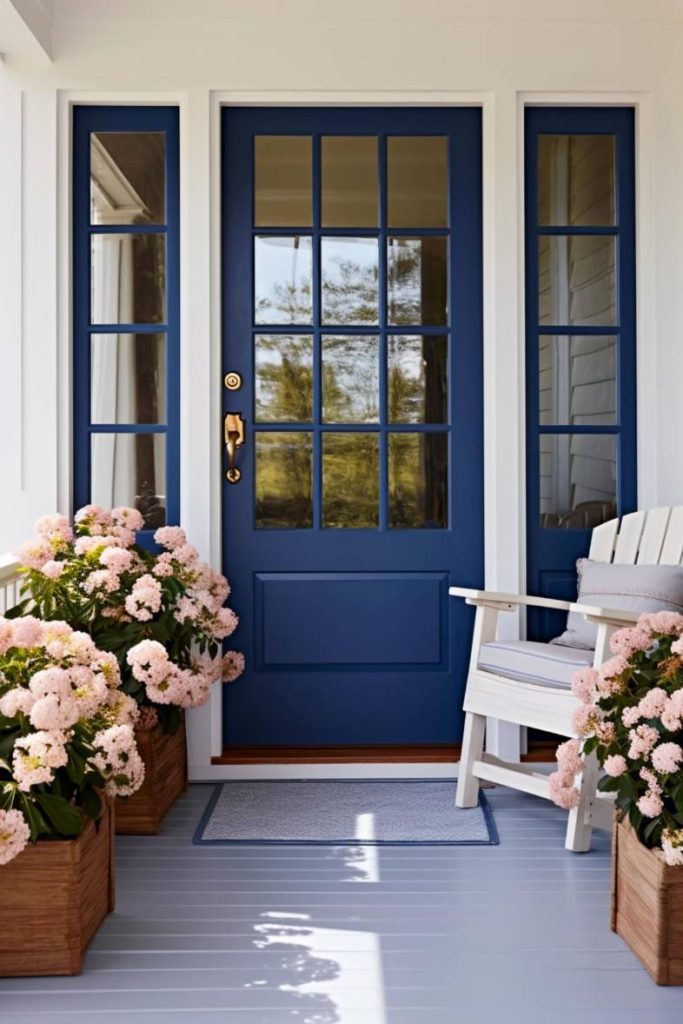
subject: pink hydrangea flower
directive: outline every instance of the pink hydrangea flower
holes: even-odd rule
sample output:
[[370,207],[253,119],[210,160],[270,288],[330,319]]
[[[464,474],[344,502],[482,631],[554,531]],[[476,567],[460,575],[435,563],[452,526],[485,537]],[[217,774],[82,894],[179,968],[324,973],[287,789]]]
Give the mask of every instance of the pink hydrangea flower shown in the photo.
[[671,866],[679,866],[683,865],[683,829],[665,829],[662,835],[662,840],[661,844],[665,862]]
[[155,530],[154,539],[157,544],[170,550],[173,550],[186,544],[187,542],[185,531],[176,526],[165,526]]
[[631,628],[623,628],[616,631],[612,636],[610,640],[610,647],[614,655],[621,655],[627,658],[637,651],[645,651],[652,645],[652,636],[651,631],[640,624]]
[[20,790],[27,793],[34,785],[53,782],[55,770],[67,764],[68,756],[65,746],[65,736],[61,732],[39,731],[17,739],[14,746],[12,765],[13,774]]
[[629,733],[630,745],[628,753],[628,757],[633,760],[646,758],[659,738],[659,734],[657,730],[647,724],[642,724],[633,729]]
[[30,691],[21,687],[15,687],[4,694],[0,699],[0,713],[8,718],[14,718],[20,713],[28,715],[36,699]]
[[549,795],[553,802],[560,807],[567,810],[577,806],[580,799],[580,795],[579,791],[574,784],[574,777],[571,773],[555,772],[550,775],[549,780]]
[[629,728],[634,727],[641,717],[639,707],[640,706],[636,705],[635,706],[627,707],[622,711],[622,722]]
[[74,517],[74,522],[88,530],[90,534],[94,536],[106,533],[112,525],[112,519],[110,513],[99,506],[90,504],[83,507],[77,511]]
[[639,715],[644,718],[658,718],[666,709],[669,703],[669,699],[665,690],[660,687],[654,687],[641,699],[638,705]]
[[62,561],[49,560],[42,566],[41,573],[47,578],[53,580],[60,578],[63,572],[66,567],[66,563]]
[[233,633],[237,627],[239,620],[238,616],[229,608],[220,608],[216,613],[213,625],[212,632],[216,639],[223,639]]
[[226,682],[231,682],[237,679],[244,672],[245,664],[245,658],[243,653],[232,650],[225,652],[222,661],[222,679]]
[[604,771],[611,777],[617,778],[622,775],[627,771],[628,765],[626,760],[622,755],[616,754],[607,757],[603,764]]
[[683,760],[683,750],[679,744],[672,742],[667,742],[656,747],[652,752],[651,757],[651,761],[655,769],[659,772],[665,774],[672,774],[677,772]]
[[139,621],[148,621],[161,609],[162,591],[159,582],[150,574],[144,574],[134,583],[131,594],[125,600],[126,611],[135,619]]
[[113,573],[118,575],[130,569],[134,559],[133,553],[126,548],[114,546],[106,547],[100,555],[99,560],[102,565]]
[[13,809],[8,810],[0,810],[0,865],[6,864],[17,856],[26,846],[30,839],[30,830],[26,821],[20,811]]
[[683,615],[672,611],[660,611],[653,613],[646,613],[639,618],[638,625],[649,629],[653,632],[665,634],[672,633],[683,634]]
[[69,522],[65,516],[57,514],[41,516],[36,522],[34,526],[35,531],[39,536],[44,538],[49,542],[55,541],[69,543],[73,540],[73,531]]
[[13,644],[13,629],[11,620],[8,620],[2,616],[0,616],[0,655],[5,653]]
[[581,705],[573,711],[572,719],[574,730],[580,736],[586,736],[590,735],[594,732],[596,725],[601,721],[600,711],[595,707],[587,705]]
[[673,642],[671,646],[671,650],[673,654],[683,657],[683,634],[679,639]]
[[572,679],[572,692],[582,703],[587,704],[593,703],[596,694],[599,677],[597,671],[593,668],[589,666],[575,673]]
[[133,730],[130,725],[115,725],[96,734],[93,740],[93,746],[96,752],[90,762],[106,781],[105,791],[114,796],[126,796],[138,791],[144,780],[145,768],[136,746]]
[[83,590],[88,594],[92,594],[96,592],[113,593],[117,591],[120,587],[120,580],[117,574],[109,569],[94,570],[86,579],[83,584]]
[[154,575],[160,578],[166,578],[172,576],[174,573],[172,562],[172,556],[169,552],[165,552],[158,556],[158,557],[152,571]]
[[18,618],[12,621],[13,646],[29,648],[39,646],[42,641],[44,629],[42,622],[33,616],[28,615]]
[[117,527],[121,527],[134,532],[138,532],[144,528],[144,519],[141,513],[136,508],[122,506],[112,509],[111,514],[111,518]]
[[22,565],[27,568],[37,570],[41,570],[47,561],[51,561],[54,553],[52,547],[45,539],[42,538],[37,540],[28,542],[20,547],[16,553]]
[[663,811],[663,804],[661,798],[655,793],[649,791],[639,798],[636,805],[640,812],[644,817],[653,818],[657,817]]
[[582,771],[583,766],[580,754],[580,742],[576,739],[571,739],[558,746],[556,753],[556,759],[561,773],[571,774],[572,776]]
[[616,655],[603,663],[598,670],[598,677],[597,687],[598,691],[601,696],[608,696],[620,692],[623,688],[623,681],[621,677],[628,667],[627,659],[622,655]]

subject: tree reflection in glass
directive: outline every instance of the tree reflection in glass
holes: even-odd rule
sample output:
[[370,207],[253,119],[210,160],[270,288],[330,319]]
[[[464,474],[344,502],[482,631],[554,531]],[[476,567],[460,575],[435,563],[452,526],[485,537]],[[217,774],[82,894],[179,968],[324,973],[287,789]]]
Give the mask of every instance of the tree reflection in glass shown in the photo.
[[323,438],[323,523],[324,527],[349,528],[377,528],[379,519],[378,508],[378,465],[379,439],[377,434],[358,432],[324,433]]
[[346,336],[338,337],[324,336],[322,344],[323,405],[323,421],[330,423],[364,423],[377,422],[379,417],[379,341],[377,337],[359,336]]
[[448,421],[447,404],[447,338],[442,336],[403,336],[395,335],[388,338],[388,418],[391,423],[444,423]]
[[255,398],[256,418],[257,422],[311,422],[313,415],[313,340],[311,335],[258,335],[255,339]]
[[321,240],[321,286],[322,320],[323,324],[378,324],[378,239],[372,238],[326,237]]
[[255,238],[254,265],[255,282],[254,319],[257,324],[308,324],[312,322],[312,238],[303,236],[275,237],[260,236]]
[[448,438],[447,433],[391,433],[389,439],[389,526],[395,528],[445,528],[448,524],[447,489],[448,470],[447,466]]
[[409,238],[402,237],[388,239],[388,320],[391,325],[441,325],[447,323],[447,254],[446,237]]
[[312,443],[311,434],[307,432],[256,432],[256,528],[306,528],[312,526]]

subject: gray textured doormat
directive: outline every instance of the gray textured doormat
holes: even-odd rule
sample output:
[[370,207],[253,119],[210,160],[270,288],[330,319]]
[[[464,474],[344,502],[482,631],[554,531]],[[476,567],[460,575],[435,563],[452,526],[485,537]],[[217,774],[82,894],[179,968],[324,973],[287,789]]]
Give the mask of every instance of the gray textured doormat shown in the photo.
[[454,807],[455,780],[286,780],[230,781],[217,786],[193,838],[196,844],[251,844],[406,845],[444,845],[465,846],[498,844],[499,840],[490,807],[482,793],[479,805],[468,810]]

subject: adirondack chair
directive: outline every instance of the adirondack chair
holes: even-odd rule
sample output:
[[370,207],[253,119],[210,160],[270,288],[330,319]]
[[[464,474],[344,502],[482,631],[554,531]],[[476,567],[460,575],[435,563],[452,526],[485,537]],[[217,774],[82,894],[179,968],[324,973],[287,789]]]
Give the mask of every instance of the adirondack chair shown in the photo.
[[[476,607],[471,657],[464,701],[466,718],[455,805],[462,807],[473,807],[478,800],[479,780],[487,780],[549,799],[548,778],[525,764],[505,762],[483,751],[487,717],[573,737],[572,714],[579,703],[569,688],[572,672],[586,665],[598,666],[610,656],[609,639],[616,629],[635,623],[638,613],[544,598],[454,587],[448,592]],[[512,611],[522,606],[581,612],[589,622],[597,624],[597,639],[594,653],[525,641],[516,642],[532,661],[531,681],[522,681],[484,667],[491,650],[483,646],[495,641],[498,615],[502,611]],[[597,526],[593,531],[588,557],[596,562],[648,565],[679,565],[683,558],[683,506],[635,512]],[[597,795],[598,767],[595,757],[588,759],[579,782],[580,802],[569,814],[565,847],[579,853],[590,849],[591,827],[611,828],[612,800]],[[559,680],[556,672],[564,659],[563,679]]]

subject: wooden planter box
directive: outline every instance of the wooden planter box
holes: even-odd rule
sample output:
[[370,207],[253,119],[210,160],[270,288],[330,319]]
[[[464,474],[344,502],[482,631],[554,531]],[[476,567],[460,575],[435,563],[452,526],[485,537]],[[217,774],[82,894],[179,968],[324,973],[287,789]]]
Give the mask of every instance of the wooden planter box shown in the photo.
[[114,801],[103,800],[103,814],[98,822],[89,822],[79,837],[73,840],[40,840],[36,845],[30,845],[13,860],[0,868],[0,962],[0,977],[80,974],[84,951],[103,920],[114,908],[115,895],[114,874]]
[[187,750],[184,716],[181,724],[174,734],[165,733],[158,724],[153,730],[135,731],[138,748],[145,765],[145,780],[140,790],[130,797],[116,799],[116,833],[121,834],[157,834],[164,816],[175,801],[187,789]]
[[683,985],[683,867],[669,867],[661,857],[641,844],[632,828],[627,823],[615,823],[612,850],[611,925],[636,955],[658,985]]

